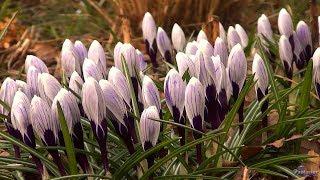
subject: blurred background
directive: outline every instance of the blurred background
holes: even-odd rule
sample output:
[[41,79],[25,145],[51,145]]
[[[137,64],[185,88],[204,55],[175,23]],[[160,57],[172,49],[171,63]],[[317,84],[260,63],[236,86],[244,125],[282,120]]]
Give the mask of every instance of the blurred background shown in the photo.
[[[121,41],[133,43],[135,47],[144,51],[144,47],[142,38],[141,23],[144,14],[147,10],[153,15],[158,26],[162,26],[170,36],[172,26],[176,22],[180,25],[185,32],[187,37],[197,34],[200,29],[207,23],[208,17],[214,17],[221,22],[227,31],[228,25],[240,24],[245,28],[248,34],[255,33],[257,18],[263,13],[267,15],[273,25],[273,29],[277,27],[277,14],[282,7],[287,8],[289,12],[293,15],[294,23],[297,23],[300,19],[310,23],[310,4],[317,1],[301,0],[192,0],[0,0],[0,30],[3,30],[10,21],[10,25],[0,43],[0,79],[5,76],[23,76],[22,71],[22,67],[26,54],[33,54],[43,59],[50,68],[50,72],[56,72],[59,66],[60,50],[63,41],[67,38],[73,40],[80,40],[88,46],[91,41],[95,39],[102,43],[109,57],[112,57],[113,47],[117,41]],[[10,20],[15,12],[17,13],[12,23]],[[109,64],[112,64],[112,58],[109,59]]]

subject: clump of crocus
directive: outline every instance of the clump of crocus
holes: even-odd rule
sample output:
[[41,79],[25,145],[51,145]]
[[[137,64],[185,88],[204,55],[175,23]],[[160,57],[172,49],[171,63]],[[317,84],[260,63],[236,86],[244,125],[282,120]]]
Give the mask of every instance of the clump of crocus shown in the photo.
[[183,31],[180,26],[176,23],[175,23],[172,29],[172,35],[171,33],[172,42],[173,46],[177,52],[183,51],[186,44],[186,40],[185,35]]
[[[231,49],[230,54],[228,60],[228,72],[231,83],[232,89],[232,94],[235,100],[239,98],[238,97],[244,85],[246,77],[247,71],[247,63],[245,55],[243,50],[240,44],[237,44]],[[243,101],[238,111],[239,119],[239,123],[242,123],[244,119],[243,114],[243,109],[244,103]],[[242,130],[244,125],[240,125],[240,133]]]
[[[46,146],[57,146],[59,143],[59,123],[52,115],[51,109],[48,104],[47,101],[35,95],[32,99],[31,103],[30,112],[31,123],[33,128],[36,133],[41,139]],[[54,163],[57,165],[61,175],[66,175],[66,172],[57,149],[50,149],[48,151],[53,158]]]
[[[140,122],[140,138],[143,149],[146,151],[155,146],[158,140],[159,135],[160,131],[160,127],[161,123],[155,120],[159,119],[158,109],[154,106],[150,106],[143,111],[141,115]],[[154,154],[153,154],[148,157],[147,158],[148,166],[149,168],[153,165],[154,161]]]
[[157,30],[155,22],[152,16],[149,12],[146,12],[143,18],[142,24],[142,28],[143,36],[146,47],[147,54],[149,55],[151,62],[154,68],[158,67],[157,59],[157,41],[156,43]]
[[93,133],[99,145],[100,150],[101,154],[101,158],[103,165],[104,169],[107,173],[109,170],[109,166],[107,154],[107,148],[106,144],[107,134],[107,130],[106,109],[106,105],[105,98],[104,98],[102,90],[98,83],[94,78],[90,77],[84,82],[82,89],[82,104],[84,111],[90,122]]
[[[185,94],[185,107],[187,116],[192,127],[197,130],[201,132],[203,131],[204,114],[205,108],[205,98],[204,89],[200,81],[194,77],[192,77],[186,87]],[[199,165],[202,161],[202,155],[201,144],[197,144],[196,147],[196,158]],[[193,132],[194,139],[198,139],[202,137],[202,134],[201,134],[197,132]]]
[[[175,69],[171,69],[167,74],[165,78],[164,85],[164,92],[167,106],[173,118],[174,122],[179,123],[183,125],[185,125],[185,118],[183,114],[184,112],[185,92],[186,85],[182,78],[179,74]],[[183,127],[178,127],[178,133],[181,138],[180,143],[182,147],[185,143],[185,131]]]
[[[73,144],[75,148],[84,150],[84,146],[83,129],[80,120],[80,112],[77,100],[75,96],[69,91],[65,89],[61,89],[53,100],[52,107],[53,119],[54,117],[55,121],[59,121],[58,107],[58,103],[60,104],[62,112],[63,112],[68,128],[70,135],[72,138]],[[76,157],[80,165],[84,172],[89,172],[90,168],[88,160],[86,156],[86,155],[80,153],[76,153]]]
[[159,51],[163,58],[169,63],[173,64],[172,55],[172,46],[169,38],[164,30],[160,27],[159,26],[157,33],[157,35],[156,40]]
[[[268,94],[268,89],[269,81],[268,76],[265,65],[263,60],[260,56],[259,54],[255,54],[253,61],[252,68],[252,72],[254,75],[254,80],[256,81],[255,88],[256,94],[258,101],[262,101],[264,97]],[[261,108],[261,112],[263,113],[267,110],[268,106],[268,100],[265,100],[262,105]],[[262,126],[263,128],[268,126],[268,119],[267,114],[265,117],[264,115],[262,122]]]

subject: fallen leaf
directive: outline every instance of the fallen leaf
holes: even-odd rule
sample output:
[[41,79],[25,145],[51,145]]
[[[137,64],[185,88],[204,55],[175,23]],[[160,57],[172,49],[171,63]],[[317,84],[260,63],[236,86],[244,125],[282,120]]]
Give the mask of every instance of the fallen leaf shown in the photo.
[[264,148],[261,146],[246,146],[242,148],[241,151],[241,156],[243,160],[249,159],[250,158],[256,155],[261,152]]
[[272,143],[271,143],[267,145],[272,146],[278,148],[282,147],[284,143],[285,139],[286,138],[282,138],[278,140],[277,140]]

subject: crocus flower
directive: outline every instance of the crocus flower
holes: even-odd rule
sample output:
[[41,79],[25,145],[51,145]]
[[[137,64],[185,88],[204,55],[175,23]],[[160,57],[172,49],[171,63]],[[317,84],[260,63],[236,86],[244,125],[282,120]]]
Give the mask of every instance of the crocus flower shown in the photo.
[[246,32],[241,25],[237,24],[235,25],[235,29],[239,36],[241,41],[241,44],[243,48],[247,47],[248,43],[248,37]]
[[[51,109],[52,111],[53,117],[55,121],[59,121],[58,107],[58,103],[60,104],[62,112],[63,112],[65,119],[66,120],[69,132],[72,138],[72,141],[75,148],[84,150],[83,129],[80,120],[80,111],[78,105],[77,99],[76,98],[71,92],[67,90],[62,88],[58,93],[54,99],[52,105]],[[87,157],[83,154],[79,153],[76,153],[76,158],[80,165],[83,170],[83,171],[88,172],[90,167],[89,164]]]
[[137,62],[137,67],[138,71],[144,71],[146,69],[147,65],[147,63],[145,61],[144,56],[141,52],[140,50],[136,49],[137,56],[137,60],[136,64]]
[[[255,88],[258,101],[261,101],[268,93],[268,87],[269,83],[268,76],[265,65],[263,60],[260,56],[259,54],[255,54],[253,61],[252,68],[252,72],[254,75],[254,80],[256,81]],[[263,113],[267,110],[268,106],[268,102],[267,100],[262,104],[261,111]],[[268,125],[268,120],[266,115],[263,119],[262,123],[263,127],[267,127]]]
[[[237,44],[231,49],[230,54],[228,60],[228,67],[229,75],[228,73],[231,82],[232,88],[232,93],[235,100],[237,99],[241,91],[245,81],[247,72],[247,63],[245,55],[243,50],[240,44]],[[244,102],[242,102],[241,106],[238,111],[239,117],[239,122],[242,123],[244,118],[243,115],[243,110]],[[244,125],[240,125],[240,133],[242,130]]]
[[187,43],[185,53],[191,55],[195,55],[197,50],[198,50],[198,42],[196,41],[192,41]]
[[176,55],[176,60],[179,73],[182,77],[184,76],[186,72],[188,72],[190,76],[196,76],[197,74],[196,68],[195,68],[193,60],[191,59],[191,55],[188,55],[184,53],[180,52],[179,51]]
[[77,40],[76,42],[75,40],[74,47],[75,50],[78,55],[81,67],[83,65],[84,59],[88,57],[88,52],[85,46],[81,41]]
[[292,52],[290,43],[288,39],[285,35],[283,35],[280,37],[279,44],[279,50],[280,58],[284,67],[284,68],[287,78],[291,79],[293,74],[293,70],[292,66],[293,62],[293,52]]
[[226,32],[222,24],[221,23],[220,21],[219,23],[219,37],[225,42],[227,42]]
[[[140,122],[140,138],[143,149],[146,151],[151,148],[155,146],[158,140],[159,135],[160,131],[160,122],[153,120],[155,119],[159,119],[158,109],[154,106],[150,106],[143,111],[141,115]],[[149,169],[153,164],[154,162],[154,155],[152,153],[147,159]]]
[[318,97],[320,97],[320,48],[317,48],[313,55],[312,59],[313,61],[313,81]]
[[218,37],[217,37],[215,41],[214,50],[214,56],[218,56],[219,55],[221,61],[223,62],[224,66],[227,66],[228,58],[228,51],[227,46],[225,42],[222,38]]
[[[58,137],[59,129],[59,122],[55,119],[52,116],[52,114],[51,109],[46,101],[35,95],[32,99],[30,109],[30,118],[32,126],[35,132],[41,139],[46,146],[56,146],[58,145],[59,135]],[[59,154],[57,149],[51,149],[47,151],[52,155],[54,163],[57,165],[61,175],[66,175],[66,173]]]
[[216,96],[217,98],[217,93],[215,84],[213,78],[210,76],[209,71],[214,71],[214,69],[209,68],[206,68],[206,62],[207,64],[211,62],[212,62],[210,56],[205,56],[203,52],[199,50],[198,50],[195,56],[195,66],[197,70],[197,72],[199,72],[197,77],[203,86],[205,93],[205,103],[206,107],[204,116],[204,120],[210,123],[211,123],[211,128],[214,129],[218,128],[220,124],[220,120],[219,118],[217,106],[218,106]]
[[200,42],[202,40],[208,40],[208,39],[205,32],[202,30],[200,30],[197,36],[197,42]]
[[121,48],[123,44],[122,42],[119,42],[115,45],[114,50],[114,63],[115,67],[119,68],[117,69],[122,69],[122,60],[121,62],[122,57],[121,52]]
[[27,74],[26,80],[28,85],[29,85],[30,89],[31,97],[33,97],[35,95],[39,95],[38,84],[38,77],[41,72],[36,68],[34,66],[30,66],[32,67],[29,67]]
[[[167,106],[175,122],[178,123],[185,125],[185,117],[183,116],[184,108],[184,104],[185,92],[186,84],[183,80],[181,76],[175,69],[171,69],[167,74],[165,78],[164,85],[164,92]],[[185,131],[183,127],[178,127],[178,131],[179,135],[181,138],[180,143],[182,147],[185,143]]]
[[104,98],[102,90],[98,83],[94,78],[90,77],[86,79],[84,85],[83,83],[82,92],[82,104],[84,111],[90,122],[92,129],[94,135],[99,145],[101,153],[101,157],[105,171],[108,172],[109,168],[108,162],[106,142],[107,136],[107,132],[106,109],[106,105],[105,98]]
[[278,28],[281,35],[285,35],[288,39],[290,43],[292,50],[293,51],[294,51],[294,47],[293,30],[293,25],[292,20],[290,15],[287,11],[286,9],[282,8],[279,13],[278,20]]
[[33,66],[38,69],[41,73],[49,73],[48,69],[44,62],[39,58],[35,56],[31,55],[27,55],[26,57],[25,64],[25,72],[27,73],[29,68],[32,66]]
[[198,45],[198,48],[203,54],[206,58],[212,58],[210,57],[214,55],[214,49],[210,43],[206,40],[201,40]]
[[107,73],[107,69],[105,53],[103,48],[101,44],[96,40],[94,40],[91,44],[88,51],[88,59],[94,60],[93,61],[99,69],[103,76],[104,77],[106,77]]
[[21,80],[17,80],[15,81],[18,87],[18,90],[22,91],[29,99],[30,100],[32,99],[31,95],[31,91],[29,85],[25,82]]
[[112,67],[109,71],[108,77],[108,81],[113,84],[115,88],[118,93],[123,99],[126,102],[127,106],[131,107],[131,98],[129,89],[128,84],[126,78],[122,72],[117,68],[116,67]]
[[48,102],[48,104],[51,104],[54,98],[58,93],[62,87],[58,80],[53,76],[47,73],[43,73],[38,76],[38,86],[40,97]]
[[149,12],[146,12],[143,18],[142,25],[143,37],[145,42],[147,54],[148,54],[151,60],[153,66],[156,67],[158,66],[156,59],[157,55],[157,44],[156,42],[157,30],[155,22],[152,16]]
[[170,40],[165,31],[160,27],[159,26],[157,33],[157,35],[156,40],[159,51],[164,59],[168,62],[172,64],[173,64],[172,55],[172,48]]
[[95,63],[90,59],[85,59],[83,65],[83,74],[84,80],[89,79],[87,78],[92,77],[98,81],[103,78],[103,75],[101,71]]
[[[11,112],[11,119],[13,128],[20,132],[21,136],[21,140],[27,145],[32,148],[35,149],[36,146],[34,133],[33,130],[31,123],[30,116],[30,101],[28,96],[21,91],[17,91],[15,94],[12,105]],[[31,154],[32,158],[32,160],[36,165],[37,169],[43,177],[44,173],[44,167],[40,159],[35,156]]]
[[298,38],[300,42],[306,59],[303,60],[308,63],[312,56],[312,44],[311,33],[309,28],[307,24],[303,21],[299,21],[298,25],[297,23],[296,33]]
[[241,39],[237,31],[236,31],[234,27],[230,26],[229,26],[227,34],[228,48],[230,52],[234,45],[235,46],[237,44],[241,44]]
[[122,138],[126,145],[130,154],[134,153],[133,139],[134,139],[136,135],[134,123],[134,119],[130,119],[128,114],[127,113],[127,109],[125,104],[122,98],[116,91],[115,87],[109,81],[105,80],[100,80],[99,83],[103,93],[103,96],[105,99],[107,111],[107,116],[111,121],[118,135]]
[[61,65],[63,73],[68,77],[66,78],[70,78],[71,74],[75,71],[76,71],[80,74],[82,74],[81,69],[81,64],[82,64],[77,52],[74,47],[73,43],[68,39],[66,39],[62,47],[61,54]]
[[172,42],[173,46],[177,52],[182,51],[183,51],[186,44],[186,40],[185,35],[183,31],[180,26],[176,23],[175,23],[172,29],[172,35],[171,33]]
[[295,31],[292,36],[293,36],[294,43],[293,60],[295,63],[297,68],[300,70],[304,67],[306,59],[306,56],[302,47],[299,39]]
[[[204,116],[205,104],[205,98],[204,89],[200,81],[194,77],[192,77],[186,87],[185,96],[185,105],[186,113],[190,123],[193,128],[199,131],[203,131]],[[197,162],[200,164],[202,161],[201,144],[197,144],[196,146]],[[198,133],[194,132],[193,131],[193,135],[195,139],[199,139],[202,135]]]
[[145,75],[143,79],[142,86],[142,92],[141,92],[143,99],[145,109],[146,108],[152,106],[156,106],[159,112],[159,115],[161,119],[162,117],[161,105],[159,91],[152,79],[149,76]]
[[75,71],[74,71],[71,76],[69,82],[69,87],[72,91],[81,97],[82,93],[81,92],[82,86],[84,82],[83,81],[79,74]]

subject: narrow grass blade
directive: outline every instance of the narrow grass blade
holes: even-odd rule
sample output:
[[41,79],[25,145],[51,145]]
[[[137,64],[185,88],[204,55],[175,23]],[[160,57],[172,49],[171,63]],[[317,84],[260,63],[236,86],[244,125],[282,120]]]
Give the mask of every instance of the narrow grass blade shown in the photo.
[[293,161],[304,160],[311,157],[312,156],[306,155],[289,155],[285,156],[282,156],[265,160],[266,161],[261,161],[250,166],[252,168],[260,168],[265,167],[269,165],[274,165],[284,163],[289,161]]
[[11,23],[12,23],[16,16],[18,12],[17,10],[16,13],[15,11],[11,18],[9,22],[5,25],[4,29],[0,32],[0,42],[2,40],[6,33]]

